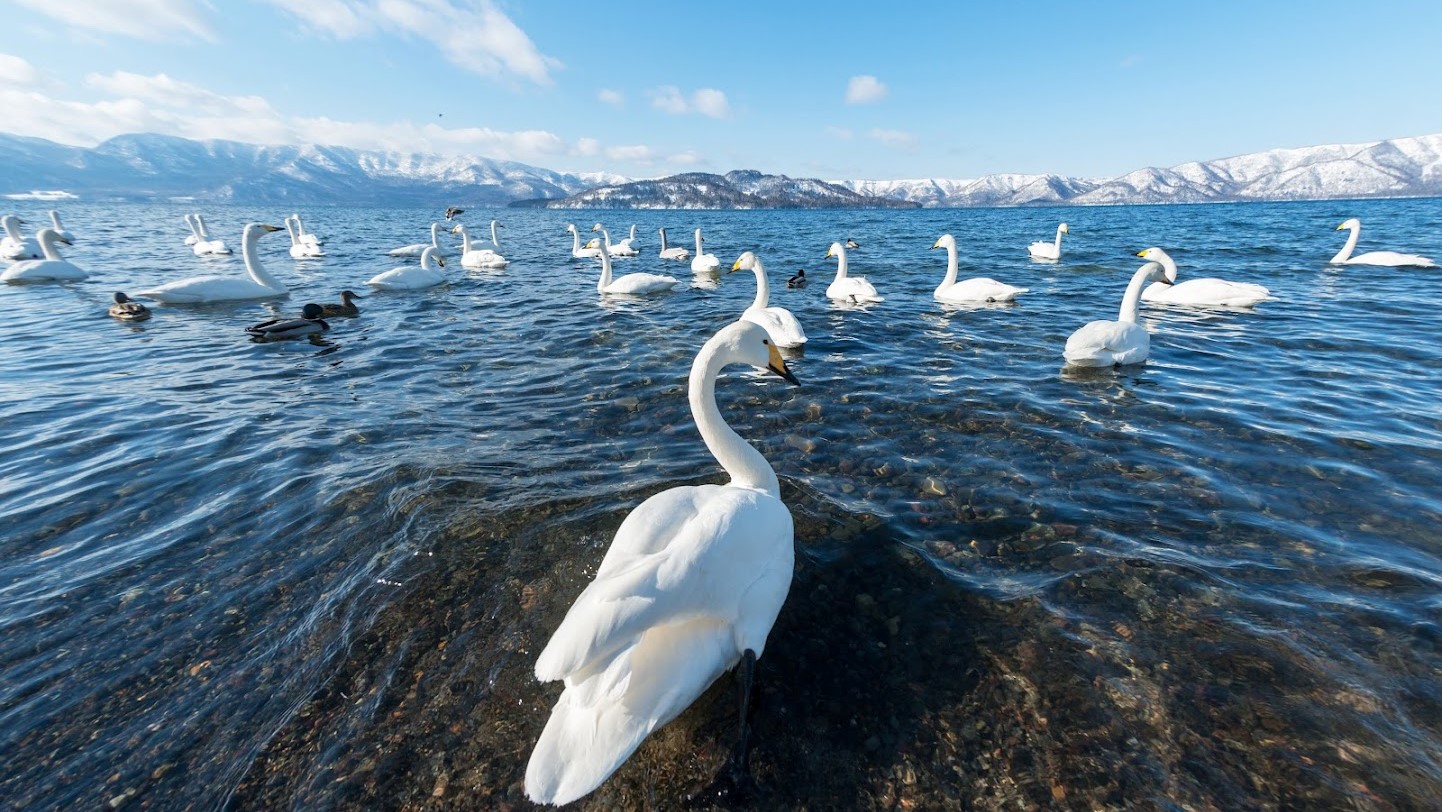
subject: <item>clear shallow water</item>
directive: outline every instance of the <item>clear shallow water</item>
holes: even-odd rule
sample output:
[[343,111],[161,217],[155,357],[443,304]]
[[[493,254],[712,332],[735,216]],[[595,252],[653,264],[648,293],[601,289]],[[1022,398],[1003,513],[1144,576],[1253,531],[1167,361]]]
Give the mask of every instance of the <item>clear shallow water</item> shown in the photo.
[[[774,463],[798,520],[798,581],[762,664],[778,696],[758,706],[757,730],[780,725],[787,681],[825,695],[823,672],[855,659],[832,645],[873,613],[883,675],[909,655],[939,660],[963,640],[970,677],[907,682],[908,702],[881,695],[886,728],[833,780],[883,804],[892,788],[877,755],[894,749],[933,773],[894,782],[896,794],[964,805],[1259,806],[1353,801],[1360,808],[1425,808],[1442,793],[1442,540],[1441,271],[1327,266],[1345,216],[1363,219],[1361,246],[1441,256],[1442,200],[1209,206],[889,212],[467,212],[476,231],[499,216],[505,271],[450,269],[451,285],[425,291],[369,294],[363,280],[396,264],[383,250],[423,239],[433,211],[322,208],[305,214],[331,256],[297,263],[282,233],[261,241],[266,265],[294,291],[285,301],[157,308],[152,321],[128,326],[104,315],[111,293],[204,272],[242,273],[241,258],[196,259],[182,243],[181,207],[68,205],[62,213],[78,244],[65,255],[93,275],[82,284],[2,286],[0,447],[0,796],[23,808],[75,808],[114,801],[179,806],[401,806],[410,797],[520,800],[516,781],[556,690],[528,680],[535,652],[593,569],[624,512],[663,486],[717,477],[690,423],[683,386],[695,350],[755,295],[750,273],[695,287],[687,264],[656,260],[657,225],[680,237],[699,224],[723,264],[754,248],[769,268],[774,303],[794,311],[811,341],[792,363],[802,388],[734,371],[718,388],[724,414]],[[1114,315],[1141,248],[1164,246],[1188,275],[1264,283],[1276,298],[1250,312],[1144,307],[1154,355],[1146,366],[1102,374],[1063,371],[1060,348],[1078,325]],[[591,263],[570,260],[566,221],[587,228],[599,214],[619,236],[638,222],[643,254],[616,269],[672,272],[678,291],[644,300],[600,301]],[[366,293],[358,319],[335,319],[326,343],[251,344],[242,327],[348,289]],[[958,236],[962,270],[1031,288],[1014,306],[956,309],[930,299],[946,257],[928,248],[943,231]],[[865,310],[828,304],[826,245],[849,235],[864,245],[850,260],[888,299]],[[763,783],[790,787],[781,807],[831,791],[785,760],[785,740],[756,756]],[[244,221],[278,221],[285,211],[211,207],[209,227],[236,248]],[[1060,264],[1029,262],[1024,245],[1071,223]],[[665,780],[639,769],[614,779],[666,807]],[[449,701],[471,713],[443,731],[416,726]],[[433,636],[466,654],[415,665]],[[803,638],[831,641],[793,672],[787,664]],[[811,617],[827,591],[856,616]],[[948,712],[992,726],[952,738]],[[826,708],[798,705],[801,739]],[[478,598],[449,600],[462,571]],[[782,284],[799,267],[814,280],[800,291]],[[32,223],[46,206],[15,206]],[[1029,719],[1004,736],[1005,716]]]

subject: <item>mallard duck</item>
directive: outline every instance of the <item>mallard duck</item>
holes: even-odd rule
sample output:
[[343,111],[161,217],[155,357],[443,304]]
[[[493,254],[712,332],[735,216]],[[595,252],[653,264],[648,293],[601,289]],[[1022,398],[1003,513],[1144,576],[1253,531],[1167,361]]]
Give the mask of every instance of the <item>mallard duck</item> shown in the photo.
[[329,303],[322,305],[322,316],[357,316],[360,312],[353,300],[365,298],[348,289],[340,291],[341,304]]
[[246,332],[258,341],[283,340],[321,334],[330,329],[329,324],[322,319],[322,306],[315,303],[308,303],[303,307],[301,319],[275,319],[260,323],[246,328]]
[[794,275],[787,280],[786,285],[790,288],[801,288],[806,286],[807,282],[804,269],[801,269]]
[[121,320],[142,321],[151,318],[152,313],[146,306],[129,298],[124,292],[114,292],[114,303],[110,307],[108,312],[110,316]]

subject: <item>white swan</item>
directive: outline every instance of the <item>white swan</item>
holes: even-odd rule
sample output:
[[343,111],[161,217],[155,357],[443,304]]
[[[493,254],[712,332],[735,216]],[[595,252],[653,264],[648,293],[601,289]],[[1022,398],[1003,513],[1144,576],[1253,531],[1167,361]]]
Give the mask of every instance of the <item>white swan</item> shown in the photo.
[[436,257],[445,257],[449,255],[448,250],[439,243],[442,226],[438,223],[432,223],[430,228],[431,234],[431,242],[411,244],[387,251],[387,255],[395,257],[416,256],[422,256],[427,248],[434,248]]
[[589,246],[583,248],[579,239],[579,231],[574,224],[567,224],[566,228],[573,236],[573,247],[571,253],[574,258],[596,258],[601,256],[601,250],[598,242],[595,247]]
[[838,262],[837,274],[827,289],[826,296],[831,299],[855,303],[878,302],[885,301],[866,278],[848,276],[847,247],[841,243],[835,242],[829,248],[825,258],[837,258]]
[[[463,225],[458,224],[451,229],[451,233],[460,233],[462,240],[462,248],[461,265],[465,267],[498,269],[507,267],[508,261],[504,256],[489,248],[475,248],[467,231]],[[493,245],[498,248],[497,229],[503,227],[495,220],[491,220],[491,240]]]
[[67,241],[73,244],[74,236],[62,226],[58,210],[49,210],[48,214],[51,221],[53,230]]
[[198,236],[197,242],[192,245],[193,253],[198,256],[213,255],[232,255],[232,250],[221,240],[212,238],[201,215],[197,213],[192,215],[194,228]]
[[300,239],[300,232],[301,226],[299,220],[293,215],[285,219],[285,226],[291,241],[289,252],[292,257],[297,259],[325,257],[325,251],[316,244],[304,242]]
[[750,270],[754,272],[757,283],[757,295],[752,305],[745,310],[741,318],[764,327],[778,347],[797,347],[806,343],[807,338],[799,322],[791,312],[783,308],[769,306],[769,285],[763,265],[754,252],[747,251],[740,256],[731,267],[731,272]]
[[291,213],[290,218],[295,224],[297,240],[302,243],[319,247],[324,242],[314,234],[306,231],[300,216],[298,213]]
[[1344,247],[1330,260],[1328,264],[1354,264],[1399,267],[1407,266],[1424,267],[1439,267],[1433,260],[1419,255],[1385,251],[1369,252],[1353,257],[1352,253],[1358,241],[1360,232],[1360,219],[1350,218],[1339,225],[1336,230],[1348,229],[1350,233]]
[[695,273],[715,273],[719,272],[721,265],[715,254],[707,254],[703,252],[703,242],[701,229],[697,228],[694,233],[696,248],[696,255],[691,262],[691,270]]
[[742,670],[741,734],[732,763],[746,764],[746,715],[754,667],[788,592],[794,565],[792,516],[780,498],[778,478],[764,456],[726,425],[715,399],[715,379],[722,368],[734,362],[764,368],[795,384],[796,380],[762,327],[740,320],[720,330],[697,354],[689,375],[688,394],[692,415],[704,442],[731,480],[728,484],[674,487],[646,499],[624,519],[591,584],[580,594],[536,661],[535,674],[542,681],[564,680],[565,687],[526,765],[526,796],[539,803],[562,805],[588,794],[624,763],[649,733],[675,718],[721,675],[739,662]]
[[187,213],[182,216],[191,232],[190,235],[185,238],[184,243],[187,246],[193,246],[200,241],[200,235],[194,223],[192,214]]
[[[636,232],[637,226],[632,224],[628,237],[618,241],[615,246],[616,250],[613,254],[629,256],[636,256],[640,252],[635,248]],[[618,254],[623,249],[630,253],[625,254]]]
[[1166,272],[1166,279],[1148,285],[1141,294],[1141,300],[1147,302],[1181,304],[1205,306],[1250,307],[1271,297],[1267,287],[1250,283],[1239,283],[1217,278],[1201,278],[1175,283],[1178,274],[1175,262],[1165,251],[1155,246],[1137,253],[1139,257],[1160,263]]
[[1054,243],[1039,241],[1031,243],[1028,248],[1030,257],[1034,259],[1055,260],[1060,259],[1062,235],[1070,232],[1066,223],[1061,223],[1057,230]]
[[242,239],[242,255],[248,278],[210,275],[176,281],[135,293],[135,297],[146,298],[170,304],[183,304],[273,298],[287,295],[287,288],[267,272],[258,257],[257,244],[261,237],[283,229],[269,224],[249,223],[244,228]]
[[43,228],[38,232],[37,237],[43,258],[16,262],[0,274],[0,281],[15,282],[76,281],[86,279],[88,274],[73,264],[63,259],[56,248],[56,243],[71,244],[70,240],[66,239],[50,228]]
[[431,266],[431,261],[435,262],[437,267],[443,268],[445,264],[444,258],[439,256],[434,246],[427,246],[421,253],[419,266],[405,265],[380,273],[368,280],[367,284],[376,288],[386,290],[405,290],[422,289],[437,286],[447,281],[443,274]]
[[1150,282],[1166,279],[1167,272],[1159,262],[1147,262],[1135,272],[1125,292],[1117,321],[1093,321],[1076,330],[1066,341],[1064,356],[1068,364],[1080,367],[1102,367],[1141,363],[1149,356],[1149,335],[1146,329],[1137,323],[1138,304],[1143,286]]
[[609,238],[608,233],[600,223],[593,224],[592,232],[601,232],[603,236],[604,247],[607,254],[613,257],[621,257],[628,258],[637,256],[639,252],[635,248],[630,248],[626,241],[612,243]]
[[598,291],[603,294],[627,294],[638,295],[670,291],[679,281],[670,276],[647,273],[633,273],[613,278],[611,259],[605,247],[610,242],[603,229],[604,241],[600,248],[600,257],[602,264],[602,272],[597,285]]
[[1011,286],[986,277],[971,278],[958,282],[958,254],[955,238],[949,234],[944,234],[933,244],[932,249],[946,248],[948,257],[947,271],[942,283],[934,290],[934,298],[938,301],[952,303],[1000,302],[1012,301],[1018,294],[1027,292],[1028,289]]
[[683,261],[690,259],[690,254],[689,250],[683,247],[669,247],[667,244],[666,231],[663,226],[659,231],[661,239],[661,248],[659,254],[660,258],[672,260]]
[[23,221],[15,215],[5,215],[0,221],[0,226],[5,230],[5,236],[0,239],[0,259],[11,260],[23,260],[40,259],[44,257],[42,249],[36,237],[27,237],[20,231],[19,226]]

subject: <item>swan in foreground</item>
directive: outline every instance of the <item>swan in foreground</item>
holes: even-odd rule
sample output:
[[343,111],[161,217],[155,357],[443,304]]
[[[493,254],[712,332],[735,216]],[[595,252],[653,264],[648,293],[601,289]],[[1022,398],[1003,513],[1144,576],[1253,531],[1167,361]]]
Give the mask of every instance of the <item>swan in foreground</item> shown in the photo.
[[[630,230],[630,236],[615,243],[607,248],[609,252],[613,257],[634,257],[639,255],[639,250],[634,247],[634,243],[636,230],[636,226],[633,224]],[[592,231],[599,230],[600,224],[596,224]]]
[[365,298],[347,289],[340,292],[341,303],[327,303],[322,306],[322,316],[357,316],[360,312],[358,306],[354,304],[354,300]]
[[14,215],[5,215],[0,221],[0,226],[5,230],[5,236],[0,239],[0,259],[9,260],[22,260],[39,259],[44,256],[40,245],[36,237],[27,237],[20,231],[19,227],[24,221]]
[[1034,259],[1055,260],[1060,259],[1062,235],[1070,232],[1066,223],[1061,223],[1056,232],[1054,243],[1039,241],[1031,243],[1028,248],[1030,257]]
[[444,257],[448,255],[447,249],[439,243],[442,226],[438,223],[432,223],[430,229],[432,242],[411,244],[387,251],[387,255],[395,257],[416,256],[422,256],[427,248],[434,248],[436,257]]
[[306,231],[300,216],[298,213],[292,213],[289,219],[293,221],[295,225],[296,235],[297,240],[302,243],[319,247],[324,242],[314,234]]
[[287,295],[286,287],[269,274],[260,262],[257,249],[258,240],[267,234],[283,230],[270,224],[250,223],[244,227],[242,242],[242,255],[248,278],[240,278],[216,275],[201,276],[164,284],[154,288],[137,292],[135,296],[170,304],[185,304],[281,297]]
[[599,244],[582,247],[579,238],[579,231],[574,224],[567,224],[566,229],[573,235],[573,247],[571,253],[574,258],[596,258],[601,256],[601,251]]
[[1436,263],[1429,258],[1413,254],[1406,254],[1390,251],[1369,252],[1353,257],[1352,253],[1356,246],[1360,235],[1360,219],[1350,218],[1339,225],[1336,230],[1349,229],[1349,236],[1343,248],[1330,260],[1328,264],[1354,264],[1399,267],[1405,266],[1428,267],[1437,267]]
[[86,279],[88,274],[72,263],[63,259],[56,247],[57,242],[70,245],[70,241],[49,228],[43,228],[36,234],[43,258],[19,261],[0,273],[0,281],[15,282],[76,281]]
[[[1267,287],[1250,283],[1239,283],[1217,278],[1198,278],[1176,283],[1163,280],[1149,285],[1141,293],[1141,301],[1206,306],[1250,307],[1271,297]],[[1175,280],[1178,274],[1176,265],[1172,258],[1160,248],[1152,247],[1139,252],[1136,256],[1162,264],[1168,280]]]
[[601,294],[630,294],[637,295],[664,292],[672,289],[679,282],[674,277],[648,273],[632,273],[613,278],[611,259],[605,247],[609,242],[608,236],[600,247],[600,257],[602,264],[602,271],[596,287]]
[[[509,261],[495,250],[488,248],[475,248],[471,239],[464,225],[459,224],[451,229],[451,233],[459,233],[462,239],[462,248],[461,265],[465,267],[478,268],[492,268],[497,269],[507,267]],[[491,231],[491,243],[498,249],[497,229],[502,227],[496,220],[492,220],[490,225]]]
[[778,479],[766,458],[726,425],[715,399],[715,379],[724,366],[737,363],[765,369],[794,384],[798,383],[762,327],[740,320],[720,330],[697,354],[690,373],[688,395],[693,418],[707,447],[730,478],[729,484],[672,487],[645,500],[624,519],[591,584],[580,594],[538,658],[534,671],[540,681],[564,680],[565,687],[531,755],[525,775],[525,793],[534,802],[561,805],[590,793],[627,760],[648,734],[679,715],[721,675],[739,663],[742,679],[740,736],[729,764],[734,771],[743,772],[747,761],[749,696],[756,662],[789,590],[794,564],[792,517],[780,497]]
[[1000,302],[1011,302],[1018,294],[1027,292],[1028,289],[1011,286],[986,277],[971,278],[958,282],[958,254],[955,238],[949,234],[944,234],[933,244],[932,249],[946,248],[948,258],[947,271],[942,283],[934,290],[934,298],[938,301],[950,303]]
[[745,310],[741,318],[759,325],[766,329],[776,346],[785,348],[801,346],[806,343],[807,338],[799,322],[791,312],[783,308],[769,306],[769,286],[763,264],[754,252],[747,251],[740,256],[731,267],[731,272],[750,270],[754,272],[757,282],[757,295],[752,305]]
[[322,308],[319,304],[308,303],[303,306],[301,317],[292,319],[274,319],[245,328],[247,332],[257,341],[286,340],[321,334],[330,329],[330,325],[322,319]]
[[293,216],[285,218],[285,226],[291,241],[289,252],[292,257],[297,259],[325,257],[325,251],[313,242],[303,242],[300,238],[300,221]]
[[108,310],[108,315],[118,319],[130,321],[142,321],[151,318],[152,313],[144,304],[132,300],[123,292],[114,292],[114,302]]
[[196,242],[192,244],[192,251],[196,256],[215,255],[230,255],[234,252],[225,245],[224,241],[212,238],[201,215],[197,213],[190,216],[190,222],[197,238]]
[[703,242],[701,229],[697,228],[694,233],[696,249],[696,255],[691,262],[691,270],[695,273],[715,273],[719,272],[721,265],[715,254],[703,254]]
[[[827,289],[826,296],[831,299],[856,303],[879,302],[884,301],[870,282],[864,277],[848,277],[847,246],[837,242],[829,247],[826,258],[836,258],[838,262],[837,274]],[[853,243],[848,238],[847,243]]]
[[1147,262],[1135,272],[1125,292],[1117,321],[1098,320],[1088,323],[1073,333],[1066,342],[1064,356],[1068,364],[1080,367],[1104,367],[1141,363],[1149,356],[1149,335],[1146,329],[1136,322],[1140,296],[1143,286],[1150,282],[1165,280],[1169,282],[1166,269],[1158,262]]
[[434,246],[428,246],[422,251],[419,266],[405,265],[380,273],[368,280],[367,285],[385,290],[411,290],[433,287],[444,283],[448,280],[442,273],[431,266],[432,260],[440,269],[446,265],[443,257],[439,256]]
[[49,210],[48,212],[52,225],[53,230],[66,240],[73,244],[74,236],[63,227],[57,210]]
[[806,286],[807,282],[804,269],[800,269],[797,273],[788,279],[786,283],[788,288],[801,288]]
[[666,231],[664,227],[658,229],[661,239],[661,248],[659,254],[661,259],[684,261],[690,259],[690,252],[685,247],[672,247],[667,245]]

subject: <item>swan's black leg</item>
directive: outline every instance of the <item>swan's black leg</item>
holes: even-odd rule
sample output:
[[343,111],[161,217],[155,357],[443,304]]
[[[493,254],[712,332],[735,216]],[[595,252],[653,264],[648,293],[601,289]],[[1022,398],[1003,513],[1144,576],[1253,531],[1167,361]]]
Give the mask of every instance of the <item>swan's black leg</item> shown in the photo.
[[738,739],[730,761],[734,780],[739,784],[744,780],[749,782],[749,745],[750,729],[748,724],[750,696],[754,679],[756,656],[753,650],[747,649],[743,655],[740,665],[739,676],[740,707]]

